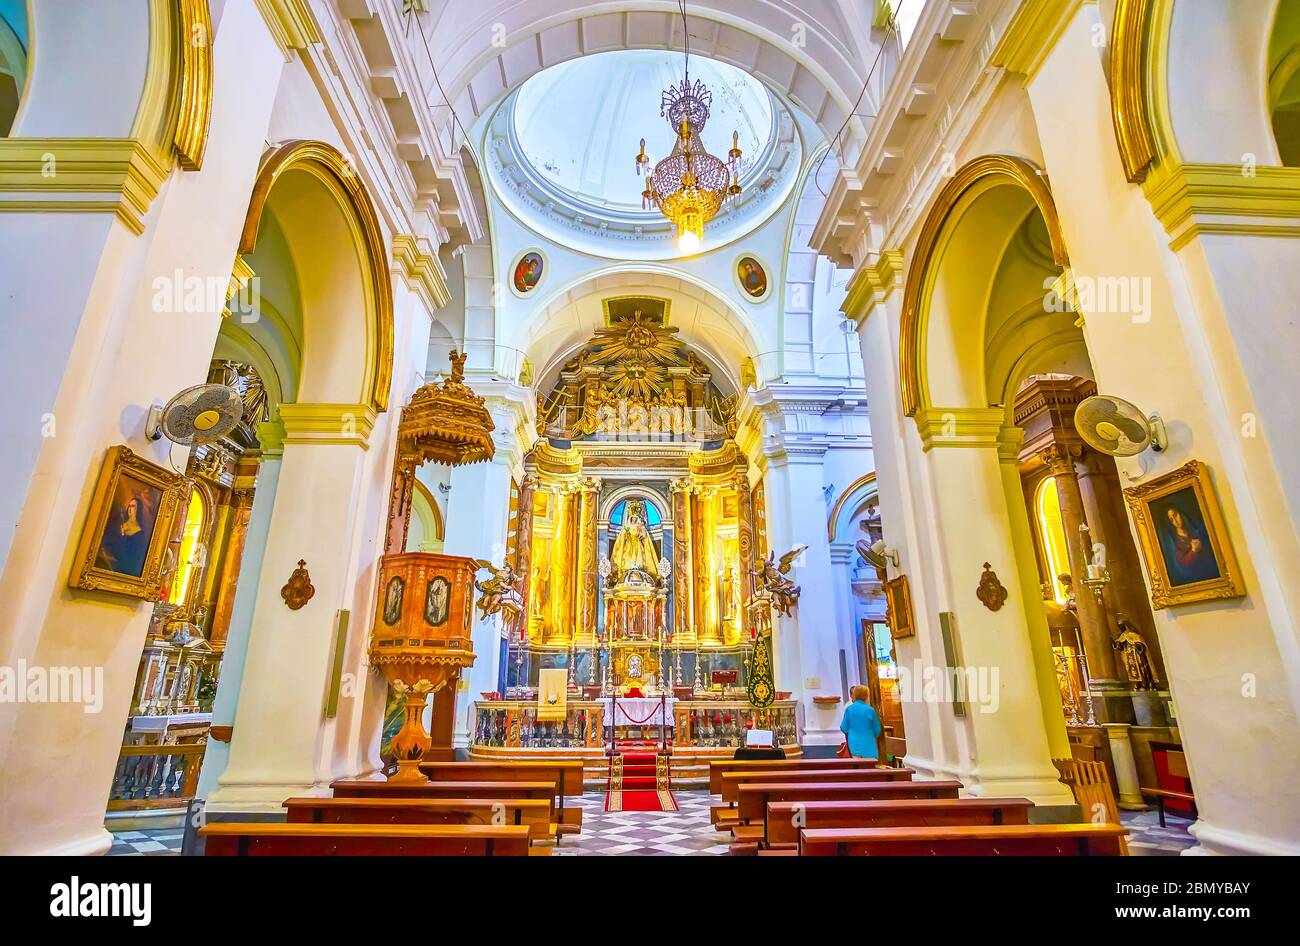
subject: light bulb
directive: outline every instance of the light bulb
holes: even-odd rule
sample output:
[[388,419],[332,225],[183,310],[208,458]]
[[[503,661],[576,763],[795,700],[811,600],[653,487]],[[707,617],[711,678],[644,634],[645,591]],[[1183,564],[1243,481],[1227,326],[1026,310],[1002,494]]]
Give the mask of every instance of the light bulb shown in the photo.
[[701,242],[699,237],[693,231],[684,231],[679,235],[678,242],[679,248],[683,254],[689,254],[695,252],[699,247]]

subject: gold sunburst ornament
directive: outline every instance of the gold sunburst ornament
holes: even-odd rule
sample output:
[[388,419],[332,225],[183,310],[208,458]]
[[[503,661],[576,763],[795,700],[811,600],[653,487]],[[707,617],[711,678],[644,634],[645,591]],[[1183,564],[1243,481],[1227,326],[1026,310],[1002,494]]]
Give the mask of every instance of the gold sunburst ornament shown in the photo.
[[682,83],[664,90],[661,99],[661,116],[665,117],[677,136],[672,152],[650,170],[650,159],[645,149],[645,138],[641,139],[636,164],[638,174],[648,174],[642,195],[643,207],[648,210],[655,206],[677,227],[679,248],[685,253],[693,252],[703,239],[704,225],[716,215],[726,201],[740,195],[739,170],[742,154],[738,142],[738,132],[733,132],[733,145],[725,162],[705,150],[700,134],[709,117],[713,94],[698,79],[692,82],[689,75],[689,35],[686,29],[685,2],[681,2],[683,24],[685,67]]

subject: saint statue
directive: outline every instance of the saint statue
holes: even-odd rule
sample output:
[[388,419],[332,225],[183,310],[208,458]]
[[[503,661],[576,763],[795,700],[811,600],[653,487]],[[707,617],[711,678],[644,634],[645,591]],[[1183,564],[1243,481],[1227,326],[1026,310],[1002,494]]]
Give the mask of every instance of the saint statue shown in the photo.
[[631,569],[641,570],[653,579],[658,579],[658,564],[659,556],[646,525],[645,503],[639,500],[629,500],[625,510],[623,523],[615,541],[611,558],[620,580]]

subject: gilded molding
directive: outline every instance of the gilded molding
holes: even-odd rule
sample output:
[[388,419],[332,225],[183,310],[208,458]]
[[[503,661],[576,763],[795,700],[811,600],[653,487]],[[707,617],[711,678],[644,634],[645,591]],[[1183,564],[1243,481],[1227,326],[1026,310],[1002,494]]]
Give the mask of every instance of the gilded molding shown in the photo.
[[1025,0],[1016,11],[990,57],[990,64],[1030,78],[1034,76],[1079,8],[1086,0]]
[[287,55],[292,49],[302,49],[322,41],[319,26],[306,0],[254,0],[276,42]]
[[1262,236],[1300,236],[1300,168],[1260,166],[1247,175],[1241,165],[1185,164],[1166,162],[1159,165],[1144,183],[1144,190],[1155,215],[1171,238],[1170,247],[1176,251],[1201,234],[1212,233],[1244,234]]
[[1069,262],[1059,219],[1046,177],[1029,160],[1013,155],[993,154],[976,158],[961,167],[936,196],[922,226],[905,284],[900,326],[900,381],[903,409],[906,416],[915,416],[928,398],[928,386],[924,361],[927,312],[922,312],[923,305],[928,308],[932,257],[950,215],[973,186],[1003,184],[1020,187],[1030,195],[1042,214],[1048,231],[1054,262],[1068,271]]
[[445,273],[437,257],[423,248],[428,242],[408,234],[395,234],[392,239],[392,256],[400,271],[414,291],[420,294],[432,311],[446,306],[451,299]]
[[828,517],[827,530],[829,542],[834,542],[836,537],[836,524],[842,508],[849,498],[859,489],[875,482],[877,474],[873,471],[865,474],[849,485],[840,495],[836,501]]
[[1006,423],[1006,411],[1000,407],[972,408],[955,408],[925,407],[914,415],[925,452],[935,448],[998,448],[1002,446],[1004,428]]
[[1145,180],[1157,155],[1148,90],[1148,47],[1153,0],[1117,0],[1111,33],[1110,54],[1110,88],[1113,123],[1118,146],[1126,177],[1131,184]]
[[[0,138],[0,212],[113,212],[136,236],[144,231],[144,217],[171,170],[144,142],[134,139],[74,138]],[[108,195],[94,200],[87,195]]]
[[282,444],[341,444],[367,447],[376,419],[376,412],[370,404],[282,403],[277,410],[283,431]]
[[301,169],[312,173],[331,190],[351,223],[359,245],[357,251],[366,258],[368,271],[363,275],[368,307],[367,348],[368,365],[365,395],[377,413],[387,410],[394,354],[394,323],[392,293],[387,251],[380,222],[372,201],[354,166],[332,145],[321,141],[290,140],[269,151],[264,157],[255,182],[238,248],[239,255],[250,255],[255,248],[261,219],[274,184],[280,175],[292,169]]
[[174,143],[179,163],[185,170],[197,170],[201,168],[206,146],[211,116],[213,77],[212,52],[212,28],[209,0],[177,0],[179,13],[180,73],[177,122],[174,137]]
[[227,303],[222,312],[223,318],[229,318],[232,314],[229,305],[229,300],[240,294],[244,287],[256,274],[242,255],[236,255],[232,269],[232,273],[226,293]]
[[842,311],[860,327],[878,304],[886,300],[895,288],[903,284],[904,264],[902,250],[882,250],[874,263],[863,265],[849,282]]

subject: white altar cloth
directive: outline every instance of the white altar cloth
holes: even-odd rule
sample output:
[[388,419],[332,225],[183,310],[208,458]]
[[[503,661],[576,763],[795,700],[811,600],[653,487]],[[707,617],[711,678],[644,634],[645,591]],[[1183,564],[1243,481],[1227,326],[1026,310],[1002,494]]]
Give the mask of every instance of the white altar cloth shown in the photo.
[[[659,726],[662,722],[671,727],[673,723],[673,706],[676,700],[670,696],[661,703],[660,697],[634,698],[618,698],[617,703],[617,717],[616,724],[620,726]],[[607,698],[601,700],[606,729],[616,722],[611,708],[612,700]]]

